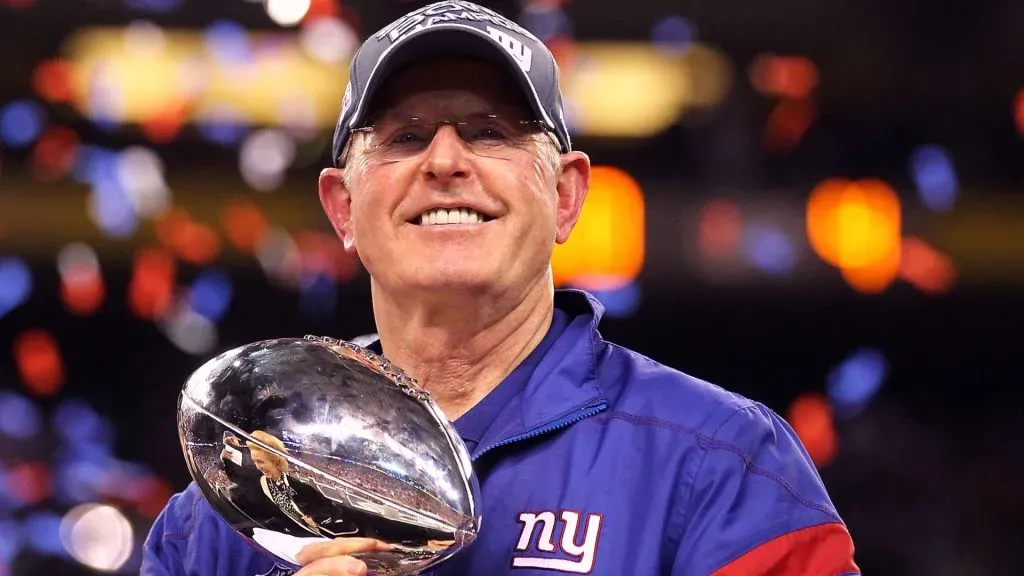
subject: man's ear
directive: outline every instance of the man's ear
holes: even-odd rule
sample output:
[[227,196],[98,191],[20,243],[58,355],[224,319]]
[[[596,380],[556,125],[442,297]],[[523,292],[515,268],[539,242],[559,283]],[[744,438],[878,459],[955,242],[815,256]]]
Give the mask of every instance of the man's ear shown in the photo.
[[349,253],[355,253],[355,236],[351,218],[351,195],[345,183],[343,169],[335,168],[325,168],[319,176],[319,195],[322,206],[336,233],[342,241],[345,250]]
[[572,230],[579,218],[585,198],[590,186],[591,176],[591,163],[589,157],[583,152],[574,151],[561,156],[562,171],[557,178],[556,233],[556,242],[560,244],[567,241]]

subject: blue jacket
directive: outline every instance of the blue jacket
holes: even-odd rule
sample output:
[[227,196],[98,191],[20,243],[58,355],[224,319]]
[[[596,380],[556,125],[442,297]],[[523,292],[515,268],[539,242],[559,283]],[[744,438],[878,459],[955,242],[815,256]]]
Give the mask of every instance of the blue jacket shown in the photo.
[[[853,558],[853,543],[803,446],[786,422],[763,405],[677,371],[602,339],[597,328],[603,309],[591,296],[579,291],[557,291],[555,305],[560,325],[540,348],[520,386],[472,448],[474,465],[480,479],[483,523],[478,540],[429,574],[436,576],[487,575],[529,576],[562,572],[622,576],[757,576],[843,576],[860,574]],[[250,545],[219,518],[193,484],[173,497],[156,521],[144,545],[143,576],[250,576],[291,573]]]

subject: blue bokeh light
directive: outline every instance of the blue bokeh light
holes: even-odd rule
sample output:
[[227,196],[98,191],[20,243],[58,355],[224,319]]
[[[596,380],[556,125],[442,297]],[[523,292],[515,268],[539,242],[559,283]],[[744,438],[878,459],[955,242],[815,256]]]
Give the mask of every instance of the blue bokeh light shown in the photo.
[[0,562],[7,563],[11,563],[17,555],[22,545],[21,536],[17,522],[13,519],[0,519]]
[[795,266],[796,262],[795,248],[791,239],[776,227],[762,224],[755,224],[746,229],[744,236],[744,249],[752,263],[759,269],[768,274],[778,276],[790,273]]
[[117,180],[111,180],[103,179],[95,184],[89,197],[91,210],[96,224],[109,237],[121,239],[129,237],[138,229],[140,222],[139,216],[126,190]]
[[680,51],[686,49],[696,39],[696,31],[694,26],[691,22],[679,15],[673,15],[660,20],[652,29],[651,36],[653,44],[661,50],[674,51]]
[[22,528],[22,532],[28,546],[40,553],[57,556],[66,556],[67,552],[62,543],[60,536],[60,530],[61,516],[50,512],[42,511],[37,511],[26,517]]
[[246,29],[238,22],[222,19],[214,22],[207,27],[204,32],[204,37],[207,49],[213,55],[215,59],[223,65],[233,65],[245,63],[252,57],[252,47]]
[[606,314],[610,317],[627,317],[633,315],[639,308],[641,301],[642,292],[637,282],[633,281],[623,286],[614,289],[590,290],[591,294],[602,304],[605,309]]
[[219,321],[230,306],[233,290],[230,278],[226,273],[215,269],[209,269],[203,271],[194,281],[189,291],[190,305],[195,312],[214,322]]
[[104,454],[114,442],[114,427],[107,419],[99,415],[87,404],[80,400],[69,399],[64,401],[54,409],[52,416],[52,426],[66,443],[86,450],[91,445],[98,445]]
[[959,185],[955,169],[950,154],[940,146],[924,146],[917,149],[912,155],[910,161],[910,171],[921,201],[928,209],[938,212],[944,212],[949,210],[954,206],[958,192]]
[[28,298],[32,290],[32,277],[29,267],[21,259],[14,257],[0,258],[0,318],[25,302]]
[[881,351],[871,348],[862,348],[853,353],[830,372],[826,381],[827,394],[838,417],[848,418],[859,414],[881,387],[888,374],[888,364],[884,355]]
[[531,5],[520,15],[519,24],[543,41],[547,41],[554,38],[563,37],[573,37],[575,32],[573,22],[564,11],[556,7]]
[[46,122],[45,112],[41,106],[35,102],[24,100],[20,100],[11,103],[0,109],[0,139],[7,146],[11,148],[20,148],[30,145],[39,137],[43,130]]
[[21,440],[29,439],[39,433],[42,426],[42,417],[38,406],[31,400],[17,393],[3,390],[0,394],[0,433],[14,439]]

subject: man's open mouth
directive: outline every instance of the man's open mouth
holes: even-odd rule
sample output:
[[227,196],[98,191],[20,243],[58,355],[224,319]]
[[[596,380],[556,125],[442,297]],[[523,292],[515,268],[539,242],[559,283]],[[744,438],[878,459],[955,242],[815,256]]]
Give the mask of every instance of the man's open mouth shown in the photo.
[[412,220],[412,223],[423,226],[484,223],[493,220],[493,217],[481,213],[471,208],[465,207],[457,207],[455,208],[437,208],[429,210],[418,217]]

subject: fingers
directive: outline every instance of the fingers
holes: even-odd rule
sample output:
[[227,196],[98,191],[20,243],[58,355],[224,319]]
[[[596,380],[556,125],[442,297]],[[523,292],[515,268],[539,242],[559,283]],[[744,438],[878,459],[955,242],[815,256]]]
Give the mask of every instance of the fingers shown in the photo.
[[[379,540],[368,538],[337,538],[329,541],[317,542],[306,546],[295,556],[299,563],[305,565],[320,559],[349,555],[354,553],[381,550]],[[314,571],[308,574],[316,574]]]
[[293,575],[295,576],[365,576],[367,572],[367,567],[365,563],[349,556],[333,556],[335,557],[320,558],[306,565],[300,570]]

